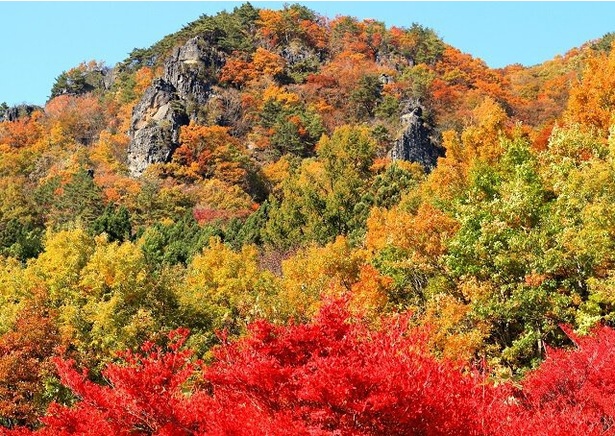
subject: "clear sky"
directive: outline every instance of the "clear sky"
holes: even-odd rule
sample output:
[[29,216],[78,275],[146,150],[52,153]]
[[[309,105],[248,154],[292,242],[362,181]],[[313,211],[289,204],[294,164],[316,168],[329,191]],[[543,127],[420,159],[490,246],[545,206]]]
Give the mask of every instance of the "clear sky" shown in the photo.
[[[133,48],[145,48],[204,14],[212,15],[221,10],[231,10],[242,3],[226,1],[162,2],[0,2],[0,100],[12,105],[24,102],[44,105],[57,75],[84,61],[94,60],[103,61],[110,66],[124,59]],[[346,1],[340,2],[316,1],[297,1],[326,16],[347,15],[384,21],[386,25],[409,26],[415,22],[434,29],[447,43],[484,60],[492,67],[501,67],[513,63],[532,65],[540,63],[581,44],[615,30],[615,2],[409,2]],[[262,8],[281,8],[284,2],[251,1],[254,6]]]

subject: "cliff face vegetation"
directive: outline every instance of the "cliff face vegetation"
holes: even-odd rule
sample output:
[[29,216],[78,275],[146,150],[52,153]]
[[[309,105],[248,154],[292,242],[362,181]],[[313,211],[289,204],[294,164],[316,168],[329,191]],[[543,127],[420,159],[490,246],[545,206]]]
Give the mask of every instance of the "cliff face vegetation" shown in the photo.
[[45,106],[0,107],[0,434],[407,434],[595,434],[613,432],[613,320],[615,316],[615,73],[611,34],[530,69],[516,64],[497,70],[443,42],[433,30],[415,24],[404,29],[350,17],[326,18],[298,4],[271,11],[246,4],[214,16],[203,16],[147,49],[137,49],[113,68],[92,60],[59,75]]

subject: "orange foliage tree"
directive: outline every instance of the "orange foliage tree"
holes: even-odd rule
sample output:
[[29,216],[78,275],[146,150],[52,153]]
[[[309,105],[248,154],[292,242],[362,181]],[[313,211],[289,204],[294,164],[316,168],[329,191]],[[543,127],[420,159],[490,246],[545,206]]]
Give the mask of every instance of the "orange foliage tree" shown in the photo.
[[41,124],[42,113],[36,110],[30,117],[23,117],[11,122],[0,122],[0,144],[5,144],[13,148],[21,148],[34,145],[41,137],[43,133],[43,127]]
[[54,322],[53,314],[45,307],[45,303],[40,295],[26,302],[24,307],[18,314],[16,321],[11,330],[0,337],[0,419],[11,426],[16,425],[24,425],[35,426],[38,417],[46,406],[44,382],[51,380],[55,371],[51,361],[56,347],[59,343],[59,336],[57,327]]
[[56,97],[46,104],[45,111],[49,129],[57,131],[57,137],[60,141],[65,140],[74,141],[86,145],[90,145],[96,140],[99,133],[106,125],[106,113],[98,98],[93,95],[88,94],[81,96],[74,96],[66,94]]
[[599,129],[604,136],[608,135],[609,128],[614,123],[615,103],[615,49],[608,54],[599,53],[589,59],[581,81],[571,89],[566,114],[567,119],[572,122],[580,123]]
[[199,178],[210,178],[214,177],[225,182],[247,186],[248,162],[242,146],[238,140],[230,135],[227,128],[219,126],[201,126],[191,123],[190,125],[182,127],[180,134],[180,146],[173,155],[173,163],[178,164],[183,168],[177,174],[193,175]]
[[444,51],[442,58],[434,67],[437,74],[431,85],[431,103],[436,113],[439,124],[449,128],[460,128],[462,120],[471,116],[471,111],[487,96],[508,110],[518,107],[520,103],[519,99],[511,93],[507,78],[499,71],[488,68],[484,62],[449,46]]
[[322,50],[327,46],[328,34],[326,26],[326,22],[323,18],[316,16],[313,12],[302,6],[297,4],[286,6],[281,10],[277,11],[266,9],[259,10],[259,20],[256,22],[259,27],[259,35],[270,48],[280,45],[287,46],[293,41],[299,41],[318,50]]
[[285,62],[283,58],[277,54],[260,47],[252,54],[250,61],[246,60],[244,55],[236,53],[234,57],[229,58],[222,69],[220,75],[220,81],[224,83],[228,83],[240,88],[251,81],[255,81],[263,77],[273,78],[278,75],[284,70]]

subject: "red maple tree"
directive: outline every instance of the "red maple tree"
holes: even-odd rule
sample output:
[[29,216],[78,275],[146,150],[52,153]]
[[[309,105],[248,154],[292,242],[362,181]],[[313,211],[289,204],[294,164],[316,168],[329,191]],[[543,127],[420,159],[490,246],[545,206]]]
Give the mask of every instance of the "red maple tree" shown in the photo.
[[353,319],[344,300],[326,304],[311,324],[280,326],[262,321],[251,324],[249,335],[235,342],[222,344],[213,351],[214,362],[206,367],[194,360],[191,352],[182,348],[188,336],[185,328],[171,332],[167,349],[150,343],[145,344],[140,352],[125,352],[122,363],[109,364],[102,374],[108,384],[102,385],[89,381],[87,371],[76,370],[72,361],[56,359],[59,375],[79,400],[72,406],[52,404],[42,421],[45,426],[36,431],[25,429],[4,430],[5,434],[80,435],[250,435],[259,434],[282,435],[383,435],[387,434],[468,435],[602,434],[612,432],[615,413],[615,331],[605,327],[582,339],[570,334],[577,344],[576,350],[551,350],[549,358],[518,387],[507,385],[497,387],[489,383],[483,375],[454,363],[435,359],[427,348],[427,331],[408,326],[409,316],[390,318],[376,331],[361,319]]

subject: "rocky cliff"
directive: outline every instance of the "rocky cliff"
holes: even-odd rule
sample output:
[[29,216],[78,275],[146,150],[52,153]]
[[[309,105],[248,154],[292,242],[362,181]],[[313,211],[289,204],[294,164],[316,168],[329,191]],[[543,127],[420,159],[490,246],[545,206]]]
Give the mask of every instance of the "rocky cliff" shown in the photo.
[[145,92],[139,103],[134,108],[129,132],[130,140],[127,156],[129,169],[132,176],[140,176],[151,163],[168,162],[179,143],[179,130],[181,126],[188,124],[191,119],[196,120],[199,115],[199,108],[206,104],[211,95],[212,78],[225,62],[222,54],[208,46],[202,39],[196,37],[174,50],[173,54],[165,61],[163,76],[155,80]]
[[424,168],[427,173],[435,168],[438,158],[444,156],[444,149],[433,141],[431,135],[431,129],[426,124],[423,118],[421,106],[415,106],[402,116],[402,121],[404,128],[402,135],[395,143],[390,152],[390,157],[394,160],[402,160],[419,163]]

